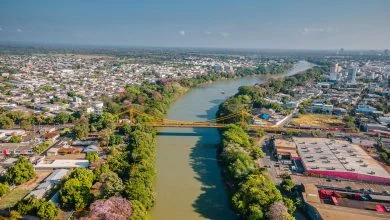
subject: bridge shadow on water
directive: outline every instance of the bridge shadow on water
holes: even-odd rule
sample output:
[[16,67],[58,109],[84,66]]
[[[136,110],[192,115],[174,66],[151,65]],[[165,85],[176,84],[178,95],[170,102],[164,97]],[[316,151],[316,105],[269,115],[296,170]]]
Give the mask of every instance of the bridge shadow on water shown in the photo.
[[[220,138],[217,129],[213,128],[194,128],[194,131],[200,138],[192,149],[190,155],[190,164],[192,168],[197,175],[195,177],[202,185],[202,192],[194,202],[193,205],[194,209],[204,218],[209,219],[238,219],[237,217],[231,209],[229,197],[224,185],[221,170],[217,161],[216,153]],[[216,113],[214,108],[206,112],[212,114]]]
[[[196,117],[206,120],[210,119],[210,115],[206,113],[207,114],[197,115],[196,116]],[[208,112],[216,112],[218,110],[219,106],[220,105],[215,105],[209,109]],[[219,100],[214,100],[217,101]]]

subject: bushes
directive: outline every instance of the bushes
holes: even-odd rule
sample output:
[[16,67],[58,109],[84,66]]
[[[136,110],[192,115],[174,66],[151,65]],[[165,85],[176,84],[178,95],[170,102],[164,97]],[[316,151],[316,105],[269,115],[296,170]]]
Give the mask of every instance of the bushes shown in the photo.
[[0,197],[1,197],[7,193],[10,192],[10,189],[8,184],[6,183],[0,183]]
[[45,142],[37,146],[33,147],[33,149],[32,149],[35,153],[39,154],[46,150],[51,144],[52,146],[52,142],[50,141],[45,141]]
[[95,152],[89,152],[87,153],[85,158],[91,163],[95,162],[99,160],[99,157],[97,153]]
[[13,135],[9,140],[10,143],[18,143],[22,142],[22,137],[18,135]]
[[30,197],[22,200],[17,203],[16,208],[17,212],[21,215],[27,215],[25,214],[34,215],[39,217],[42,219],[55,219],[58,213],[59,209],[50,201],[38,200],[33,196]]

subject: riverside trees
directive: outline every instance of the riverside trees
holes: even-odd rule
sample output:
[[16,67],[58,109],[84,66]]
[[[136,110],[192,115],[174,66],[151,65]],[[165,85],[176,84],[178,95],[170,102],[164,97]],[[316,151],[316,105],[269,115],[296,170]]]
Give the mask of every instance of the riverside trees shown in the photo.
[[[322,80],[322,76],[323,70],[317,67],[313,67],[313,68],[302,73],[287,77],[284,79],[270,79],[266,82],[260,86],[255,85],[253,86],[243,86],[239,88],[237,93],[234,96],[230,97],[224,102],[220,105],[217,113],[217,117],[221,117],[233,114],[238,114],[242,111],[250,111],[252,107],[255,108],[272,108],[277,112],[281,112],[286,115],[292,112],[281,104],[269,102],[264,99],[268,96],[271,96],[277,93],[281,92],[286,94],[290,94],[292,90],[291,89],[297,86],[301,86],[311,81],[316,82]],[[236,117],[226,121],[230,123],[235,123],[239,121],[239,118]]]
[[[282,219],[290,219],[294,218],[290,214],[295,211],[295,207],[291,200],[283,200],[280,192],[270,178],[256,167],[255,160],[263,155],[263,153],[246,132],[240,127],[236,125],[229,125],[222,131],[222,142],[220,152],[220,156],[228,176],[236,185],[233,189],[232,204],[234,209],[245,219],[265,219],[267,213],[272,213],[269,215],[281,215],[285,217]],[[281,213],[274,213],[273,204],[278,202],[281,203],[286,211]]]

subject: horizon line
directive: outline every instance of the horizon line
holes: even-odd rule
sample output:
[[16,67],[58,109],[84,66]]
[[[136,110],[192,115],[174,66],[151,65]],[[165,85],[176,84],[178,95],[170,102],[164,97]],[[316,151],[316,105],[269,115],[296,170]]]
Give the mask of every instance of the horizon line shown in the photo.
[[133,48],[135,49],[139,48],[162,49],[204,49],[227,50],[249,50],[253,51],[256,50],[260,50],[267,51],[265,50],[276,51],[332,51],[336,52],[342,49],[345,51],[350,51],[354,52],[359,51],[383,51],[388,48],[356,48],[350,49],[342,48],[331,48],[333,49],[318,48],[314,49],[310,48],[303,49],[295,48],[260,48],[252,47],[254,48],[244,47],[219,47],[197,46],[163,46],[141,45],[128,45],[106,44],[96,44],[74,43],[54,43],[32,42],[8,41],[0,41],[0,46],[38,46],[45,47],[43,46],[56,47],[86,47],[99,49],[100,48],[102,49],[111,47],[114,48],[118,48],[129,49]]

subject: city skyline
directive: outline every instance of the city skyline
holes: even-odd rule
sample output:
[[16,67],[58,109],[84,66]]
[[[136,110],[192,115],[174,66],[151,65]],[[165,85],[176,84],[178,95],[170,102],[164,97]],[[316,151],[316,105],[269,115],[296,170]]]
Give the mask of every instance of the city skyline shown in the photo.
[[206,48],[278,49],[324,49],[329,50],[341,48],[352,49],[383,49],[390,48],[390,44],[386,39],[390,34],[390,27],[387,23],[390,17],[387,12],[390,7],[390,2],[381,0],[369,1],[343,1],[339,2],[317,1],[279,1],[275,2],[253,1],[238,2],[234,1],[190,1],[183,2],[170,0],[163,3],[157,1],[139,2],[116,1],[112,3],[107,1],[69,1],[62,3],[47,1],[31,2],[19,0],[17,1],[5,1],[0,9],[0,43],[11,43],[67,44],[82,45],[115,46],[185,47]]

